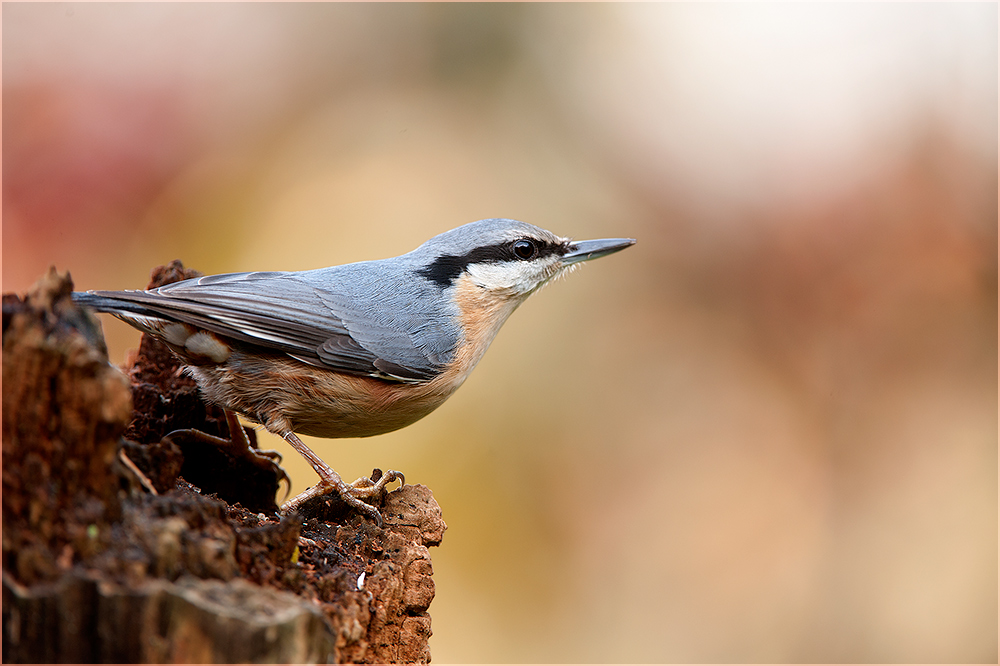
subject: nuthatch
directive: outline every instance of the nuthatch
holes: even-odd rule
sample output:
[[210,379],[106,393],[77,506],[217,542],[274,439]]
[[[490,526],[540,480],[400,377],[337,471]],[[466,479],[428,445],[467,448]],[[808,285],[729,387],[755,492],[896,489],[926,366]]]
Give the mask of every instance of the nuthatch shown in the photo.
[[434,237],[416,249],[397,257],[298,272],[258,272],[223,274],[190,279],[146,291],[93,291],[72,294],[75,302],[112,315],[163,341],[183,360],[207,400],[226,409],[233,438],[244,436],[232,413],[239,413],[285,439],[309,462],[321,478],[319,484],[283,504],[282,511],[292,511],[308,499],[334,491],[381,523],[379,512],[361,499],[374,496],[389,482],[403,476],[390,470],[374,484],[365,478],[348,485],[294,433],[331,438],[371,436],[396,430],[419,420],[443,403],[469,375],[509,315],[543,284],[577,264],[633,246],[634,239],[572,241],[526,223],[508,219],[488,219],[467,224]]

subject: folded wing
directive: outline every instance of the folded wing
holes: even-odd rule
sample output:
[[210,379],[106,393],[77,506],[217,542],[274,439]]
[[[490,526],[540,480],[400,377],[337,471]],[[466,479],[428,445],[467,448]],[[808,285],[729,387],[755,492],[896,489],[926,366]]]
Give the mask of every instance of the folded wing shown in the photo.
[[150,318],[181,322],[248,344],[283,353],[309,364],[342,372],[405,381],[426,381],[440,373],[445,359],[440,350],[449,346],[428,349],[423,343],[430,322],[421,320],[420,312],[388,317],[366,312],[359,305],[360,299],[338,291],[332,277],[306,273],[256,272],[207,276],[178,282],[148,291],[96,291],[73,295],[78,302],[115,315],[127,321]]

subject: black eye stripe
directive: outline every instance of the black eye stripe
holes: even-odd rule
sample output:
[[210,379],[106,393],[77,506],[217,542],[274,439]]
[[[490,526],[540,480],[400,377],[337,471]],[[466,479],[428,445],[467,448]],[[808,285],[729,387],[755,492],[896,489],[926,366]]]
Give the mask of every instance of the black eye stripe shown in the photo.
[[[476,248],[462,256],[446,255],[439,257],[426,267],[417,271],[417,274],[444,288],[449,286],[470,264],[481,263],[497,263],[541,258],[553,255],[563,255],[568,251],[565,244],[548,242],[533,238],[523,238],[498,244]],[[514,245],[523,241],[533,244],[535,254],[530,257],[519,257],[514,249]]]

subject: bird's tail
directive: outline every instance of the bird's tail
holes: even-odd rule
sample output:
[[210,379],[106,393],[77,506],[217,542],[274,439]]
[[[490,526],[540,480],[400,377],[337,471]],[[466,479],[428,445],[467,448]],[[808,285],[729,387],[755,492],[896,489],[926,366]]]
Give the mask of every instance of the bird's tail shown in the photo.
[[155,312],[139,303],[98,292],[73,292],[71,296],[74,303],[88,307],[100,312],[115,314],[130,314],[144,316],[156,316]]
[[75,303],[92,309],[96,311],[110,314],[139,330],[165,339],[168,345],[170,341],[164,338],[166,328],[174,324],[176,320],[141,303],[128,298],[130,293],[142,294],[145,292],[92,292],[72,292],[72,298]]

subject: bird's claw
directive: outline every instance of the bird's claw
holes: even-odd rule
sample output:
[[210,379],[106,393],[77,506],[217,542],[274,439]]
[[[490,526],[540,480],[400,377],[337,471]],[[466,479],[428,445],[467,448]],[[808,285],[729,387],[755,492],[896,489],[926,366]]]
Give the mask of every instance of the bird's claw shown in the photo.
[[394,470],[389,470],[384,473],[377,469],[373,471],[374,482],[371,477],[362,477],[349,484],[344,483],[334,471],[331,477],[323,479],[319,483],[281,505],[281,513],[290,513],[299,509],[304,503],[313,498],[335,493],[348,505],[370,516],[380,528],[384,524],[380,511],[374,506],[363,500],[376,497],[383,492],[387,484],[397,480],[405,485],[405,478],[403,474]]

